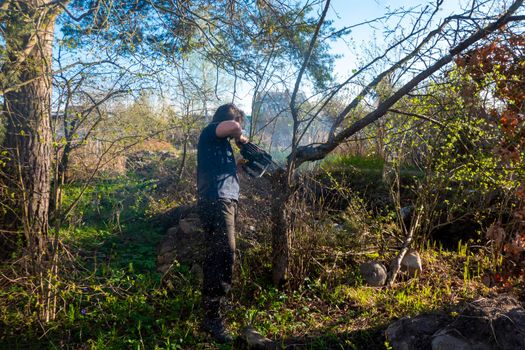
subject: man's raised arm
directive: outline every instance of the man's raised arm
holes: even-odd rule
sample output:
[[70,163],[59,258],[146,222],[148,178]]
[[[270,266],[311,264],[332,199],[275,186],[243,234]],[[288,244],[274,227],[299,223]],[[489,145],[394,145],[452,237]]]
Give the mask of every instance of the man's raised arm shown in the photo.
[[216,137],[221,138],[231,137],[242,143],[245,143],[249,140],[244,136],[242,134],[242,130],[241,125],[237,122],[232,120],[224,121],[219,123],[216,129]]

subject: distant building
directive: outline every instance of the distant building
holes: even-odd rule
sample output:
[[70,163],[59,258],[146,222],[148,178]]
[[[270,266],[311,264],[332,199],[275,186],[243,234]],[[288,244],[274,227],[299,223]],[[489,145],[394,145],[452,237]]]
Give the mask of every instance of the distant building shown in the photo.
[[[291,92],[287,91],[276,91],[266,92],[256,100],[252,108],[252,114],[249,119],[249,126],[250,130],[254,136],[254,140],[265,145],[270,148],[278,150],[285,150],[289,148],[292,142],[293,120],[290,108]],[[328,129],[323,121],[322,113],[315,121],[308,125],[308,129],[301,141],[301,144],[307,144],[321,141],[326,139],[328,133]],[[299,93],[297,97],[296,103],[302,110],[301,117],[305,118],[305,112],[311,107],[303,93]],[[301,123],[300,128],[303,128],[309,123],[306,121]]]

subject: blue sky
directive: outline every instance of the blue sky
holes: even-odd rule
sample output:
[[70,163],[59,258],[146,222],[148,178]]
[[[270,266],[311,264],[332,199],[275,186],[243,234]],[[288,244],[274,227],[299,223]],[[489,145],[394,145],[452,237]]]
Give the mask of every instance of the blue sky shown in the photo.
[[[430,3],[435,4],[436,0],[332,0],[327,18],[333,21],[333,27],[337,30],[349,26],[364,22],[382,16],[389,10],[394,10],[402,8],[407,9],[417,7],[420,9]],[[376,31],[368,25],[364,25],[356,28],[343,40],[339,40],[331,44],[332,52],[341,56],[335,63],[335,74],[339,80],[346,78],[350,75],[352,70],[358,68],[357,56],[375,41],[380,44],[383,37],[382,27],[380,24],[376,26]],[[457,13],[461,6],[466,0],[444,0],[442,8],[438,14],[437,19],[443,18],[453,13]],[[251,93],[245,84],[241,84],[237,97],[236,102],[248,112],[251,108]],[[319,11],[319,16],[322,9],[321,5]]]
[[[332,0],[331,7],[327,17],[335,22],[333,24],[335,28],[341,28],[370,20],[382,16],[388,9],[393,10],[403,7],[404,8],[422,7],[429,3],[435,3],[435,0],[340,0]],[[347,76],[350,71],[356,67],[356,60],[352,48],[343,42],[333,42],[332,49],[333,52],[344,56],[336,62],[335,70],[340,75]],[[350,35],[355,42],[357,49],[362,48],[367,45],[374,39],[373,29],[366,25],[355,28]],[[440,17],[445,17],[458,10],[463,0],[445,0],[442,9],[439,14]],[[382,32],[376,32],[376,39],[380,41]]]
[[[333,26],[336,30],[349,26],[364,22],[382,16],[389,10],[397,9],[402,7],[409,8],[417,7],[421,8],[429,3],[434,3],[438,0],[332,0],[328,15],[328,19],[333,20]],[[349,76],[351,71],[358,67],[357,56],[365,50],[374,40],[380,44],[383,37],[380,25],[377,26],[377,30],[374,34],[374,29],[367,25],[364,25],[353,29],[351,34],[343,40],[332,42],[332,52],[341,56],[336,62],[335,67],[335,73],[340,80]],[[248,112],[251,108],[251,93],[247,84],[242,84],[238,88],[236,101]],[[444,0],[443,10],[439,13],[442,18],[454,12],[459,8],[461,3],[468,0]],[[322,9],[322,2],[319,7],[319,13]],[[57,26],[57,34],[59,30],[59,26]]]

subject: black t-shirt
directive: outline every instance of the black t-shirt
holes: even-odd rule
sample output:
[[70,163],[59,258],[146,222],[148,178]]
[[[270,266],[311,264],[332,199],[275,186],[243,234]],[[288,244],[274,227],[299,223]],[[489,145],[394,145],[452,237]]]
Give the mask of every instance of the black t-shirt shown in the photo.
[[239,194],[239,181],[237,176],[235,159],[231,145],[228,138],[218,138],[216,135],[216,129],[219,123],[211,123],[203,129],[199,138],[198,146],[197,165],[197,178],[198,194],[199,200],[231,199],[238,200]]

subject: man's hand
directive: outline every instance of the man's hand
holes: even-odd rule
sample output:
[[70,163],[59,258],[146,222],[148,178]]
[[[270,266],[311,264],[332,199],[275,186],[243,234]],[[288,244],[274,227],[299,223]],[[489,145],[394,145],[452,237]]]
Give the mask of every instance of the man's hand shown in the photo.
[[240,135],[240,137],[236,139],[236,142],[243,144],[247,143],[248,141],[249,143],[249,140],[246,136],[242,135]]
[[235,142],[238,147],[240,148],[245,144],[249,142],[249,140],[246,136],[242,135],[237,138],[235,138]]

